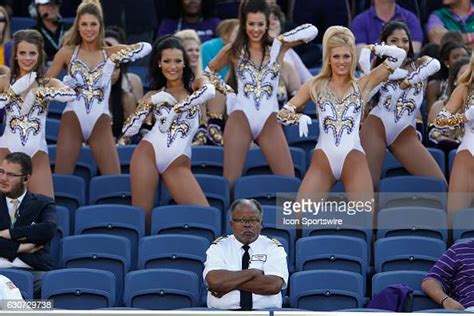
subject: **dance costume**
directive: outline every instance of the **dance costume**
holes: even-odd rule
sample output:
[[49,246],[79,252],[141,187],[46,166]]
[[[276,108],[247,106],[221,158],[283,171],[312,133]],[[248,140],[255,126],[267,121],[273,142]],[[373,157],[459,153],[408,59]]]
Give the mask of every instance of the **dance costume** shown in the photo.
[[44,87],[42,83],[36,90],[36,94],[30,91],[24,100],[19,96],[12,93],[3,94],[0,98],[0,100],[4,102],[6,115],[6,127],[3,136],[0,137],[0,148],[6,148],[11,152],[22,152],[32,157],[39,151],[48,152],[45,134],[48,101],[52,100],[65,101],[72,100],[75,96],[75,91],[67,87],[60,88]]
[[[140,103],[135,114],[130,117],[124,125],[123,132],[125,137],[129,137],[135,135],[148,114],[152,111],[155,117],[156,122],[151,131],[145,135],[143,139],[151,144],[155,153],[155,160],[156,166],[160,174],[166,171],[170,164],[179,157],[184,155],[191,159],[191,149],[193,137],[199,127],[200,105],[201,104],[213,98],[215,94],[215,88],[211,85],[205,85],[187,97],[184,101],[178,102],[170,95],[163,91],[152,96],[152,102],[148,103]],[[153,98],[161,94],[162,97]]]
[[417,67],[413,61],[410,66],[413,70],[406,79],[410,85],[405,89],[400,88],[400,80],[388,80],[381,85],[379,90],[380,96],[378,104],[371,110],[369,114],[378,117],[382,121],[385,131],[386,143],[389,147],[405,129],[410,126],[416,129],[416,122],[419,111],[423,101],[426,84],[425,80],[440,69],[440,64],[438,60],[427,57],[424,58],[428,59],[423,64]]

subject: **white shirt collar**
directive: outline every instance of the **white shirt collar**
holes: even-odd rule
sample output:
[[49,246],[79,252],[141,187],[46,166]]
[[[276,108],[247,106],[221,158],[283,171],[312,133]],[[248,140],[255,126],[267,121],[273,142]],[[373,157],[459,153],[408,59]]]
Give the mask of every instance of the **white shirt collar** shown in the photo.
[[[23,194],[17,198],[15,199],[19,201],[17,205],[19,206],[24,198],[27,192],[27,190],[25,190]],[[14,200],[14,199],[7,197],[6,198],[7,205],[8,207],[12,206],[12,205],[11,201]]]

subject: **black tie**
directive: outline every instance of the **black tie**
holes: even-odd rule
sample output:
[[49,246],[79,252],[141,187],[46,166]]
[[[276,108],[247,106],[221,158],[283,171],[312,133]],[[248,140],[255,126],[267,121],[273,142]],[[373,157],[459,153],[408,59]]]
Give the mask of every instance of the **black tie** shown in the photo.
[[[252,293],[250,292],[240,290],[240,305],[242,310],[252,310]],[[244,253],[242,257],[242,270],[248,269],[250,260],[250,256],[248,250],[250,248],[247,244],[241,247],[244,249]]]

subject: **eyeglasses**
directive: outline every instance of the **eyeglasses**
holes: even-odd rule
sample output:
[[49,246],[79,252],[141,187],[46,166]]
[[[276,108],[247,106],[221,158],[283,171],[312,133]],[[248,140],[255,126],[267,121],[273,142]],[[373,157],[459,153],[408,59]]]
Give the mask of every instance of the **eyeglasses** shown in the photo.
[[0,176],[2,176],[6,175],[7,178],[9,178],[25,176],[27,174],[16,174],[11,172],[7,172],[3,169],[0,169]]
[[243,225],[244,224],[250,224],[255,225],[261,222],[262,221],[258,218],[232,218],[232,221]]

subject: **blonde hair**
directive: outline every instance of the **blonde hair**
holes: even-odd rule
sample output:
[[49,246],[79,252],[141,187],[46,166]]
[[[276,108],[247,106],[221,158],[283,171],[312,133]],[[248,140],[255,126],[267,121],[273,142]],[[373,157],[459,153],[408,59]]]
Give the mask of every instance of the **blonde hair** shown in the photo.
[[472,55],[469,62],[470,68],[462,73],[461,77],[459,79],[459,83],[460,83],[464,84],[470,88],[472,88],[472,87],[474,83],[474,71],[473,73],[474,65],[474,55]]
[[63,46],[76,46],[82,44],[82,39],[79,33],[79,20],[83,15],[88,14],[95,16],[99,20],[100,28],[98,39],[96,43],[98,49],[101,49],[106,46],[104,39],[105,35],[105,29],[104,24],[103,13],[101,5],[100,0],[83,0],[77,9],[75,19],[73,25],[65,34],[63,40]]
[[8,13],[5,7],[4,6],[0,6],[0,12],[2,12],[4,16],[5,20],[5,25],[4,30],[2,36],[2,41],[0,44],[1,45],[3,45],[9,41],[11,37],[10,30],[11,27],[10,22],[10,18]]
[[183,46],[185,46],[185,41],[192,40],[196,42],[200,48],[199,56],[198,65],[192,69],[193,72],[196,78],[200,77],[202,73],[202,61],[201,46],[201,42],[199,37],[196,31],[192,29],[187,29],[179,31],[174,35],[180,38],[183,43]]
[[353,33],[348,28],[341,26],[331,26],[326,31],[323,38],[323,55],[322,68],[319,75],[314,78],[311,88],[311,96],[313,100],[317,100],[319,93],[326,94],[329,82],[332,76],[332,69],[330,63],[330,57],[333,48],[346,46],[350,48],[352,58],[352,62],[350,74],[349,74],[351,81],[355,81],[356,79],[354,75],[357,63],[356,60],[357,58],[355,40]]
[[223,38],[228,35],[233,31],[236,26],[237,28],[239,24],[239,20],[235,18],[231,18],[233,19],[226,19],[221,21],[218,25],[216,29],[216,33],[219,34],[217,35]]

